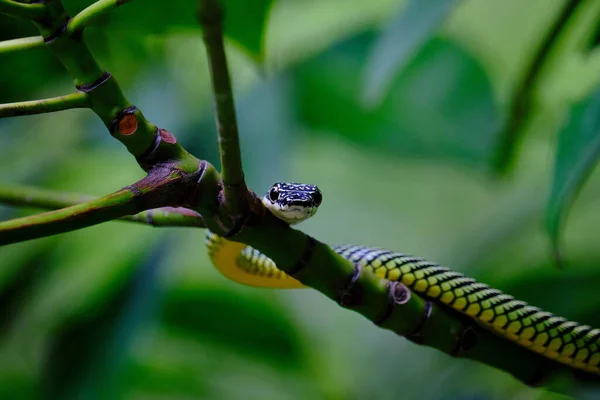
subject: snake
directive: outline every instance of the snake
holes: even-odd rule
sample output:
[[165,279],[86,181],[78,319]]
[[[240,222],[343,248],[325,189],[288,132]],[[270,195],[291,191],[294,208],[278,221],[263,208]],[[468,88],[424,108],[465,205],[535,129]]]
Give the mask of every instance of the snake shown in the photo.
[[[375,247],[356,245],[337,245],[330,248],[344,258],[381,278],[402,283],[414,293],[444,308],[448,307],[475,321],[479,325],[517,344],[558,362],[600,376],[600,330],[564,318],[545,311],[446,267],[406,254]],[[211,262],[226,278],[248,286],[289,289],[305,287],[299,281],[277,268],[276,264],[267,256],[247,245],[232,241],[207,230],[206,245]],[[303,221],[315,215],[322,200],[322,193],[316,185],[288,182],[274,183],[261,201],[269,211],[286,223],[292,225]]]

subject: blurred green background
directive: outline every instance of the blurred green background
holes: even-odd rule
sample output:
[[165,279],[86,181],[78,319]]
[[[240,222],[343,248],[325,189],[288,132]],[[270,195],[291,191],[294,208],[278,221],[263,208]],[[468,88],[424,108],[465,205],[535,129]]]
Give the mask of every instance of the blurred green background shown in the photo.
[[[324,193],[324,202],[316,217],[299,228],[329,244],[352,243],[385,247],[424,257],[452,267],[546,310],[599,327],[600,251],[597,238],[600,231],[600,176],[591,172],[597,156],[599,57],[595,47],[600,2],[583,0],[544,64],[527,87],[532,99],[517,133],[513,161],[498,168],[497,154],[514,119],[514,99],[543,42],[569,1],[549,0],[430,0],[419,7],[396,0],[228,0],[227,32],[246,174],[251,188],[262,194],[276,180],[316,183]],[[208,262],[202,230],[154,228],[114,222],[75,232],[0,248],[0,398],[115,399],[412,399],[559,399],[567,397],[524,386],[506,373],[405,341],[310,290],[264,290],[245,287],[225,279]],[[196,156],[219,163],[207,63],[193,1],[171,2],[137,0],[120,8],[86,31],[86,39],[101,65],[118,79],[129,99],[153,122],[171,132]],[[123,146],[110,137],[99,119],[85,109],[53,114],[0,120],[0,181],[98,195],[109,193],[144,176]],[[22,101],[72,92],[72,80],[52,55],[41,49],[0,56],[0,102]],[[563,212],[584,178],[588,178],[562,229],[565,269],[556,269],[545,221],[565,221]],[[0,40],[37,34],[29,23],[0,16]],[[64,0],[72,14],[89,4],[89,0]],[[2,207],[2,220],[33,212]],[[581,387],[576,398],[599,398],[600,391]]]

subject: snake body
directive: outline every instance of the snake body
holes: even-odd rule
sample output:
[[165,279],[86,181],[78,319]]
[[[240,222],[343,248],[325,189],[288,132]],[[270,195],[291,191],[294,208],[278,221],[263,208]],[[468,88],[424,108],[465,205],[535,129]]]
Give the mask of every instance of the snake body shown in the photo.
[[[401,282],[415,293],[444,307],[449,307],[470,318],[486,328],[526,348],[574,368],[600,375],[600,330],[549,313],[450,269],[422,259],[401,253],[378,248],[356,245],[343,245],[330,247],[339,255],[387,280]],[[206,243],[212,263],[228,278],[243,284],[262,287],[283,288],[304,288],[300,282],[279,270],[271,259],[254,249],[243,244],[230,241],[208,231]],[[289,183],[276,183],[262,200],[265,206],[279,218],[290,224],[299,222],[315,214],[322,197],[317,186]]]

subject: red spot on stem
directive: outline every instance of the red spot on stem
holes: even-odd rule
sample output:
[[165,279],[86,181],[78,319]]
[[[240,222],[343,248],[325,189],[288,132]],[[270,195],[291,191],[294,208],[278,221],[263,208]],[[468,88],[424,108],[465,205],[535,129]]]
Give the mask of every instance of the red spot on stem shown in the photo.
[[160,129],[159,132],[160,135],[163,141],[170,144],[174,144],[178,142],[177,141],[176,139],[171,133],[164,129]]
[[129,135],[133,134],[137,130],[138,124],[137,120],[134,114],[126,114],[118,123],[118,131],[123,135]]

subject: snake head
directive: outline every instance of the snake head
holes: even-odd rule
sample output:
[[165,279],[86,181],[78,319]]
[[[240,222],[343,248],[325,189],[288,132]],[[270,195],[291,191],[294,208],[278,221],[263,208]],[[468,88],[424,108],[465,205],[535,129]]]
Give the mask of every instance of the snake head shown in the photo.
[[314,215],[322,201],[322,194],[317,186],[308,184],[285,182],[279,182],[274,184],[263,198],[263,204],[277,217],[289,224],[294,224],[306,220]]

